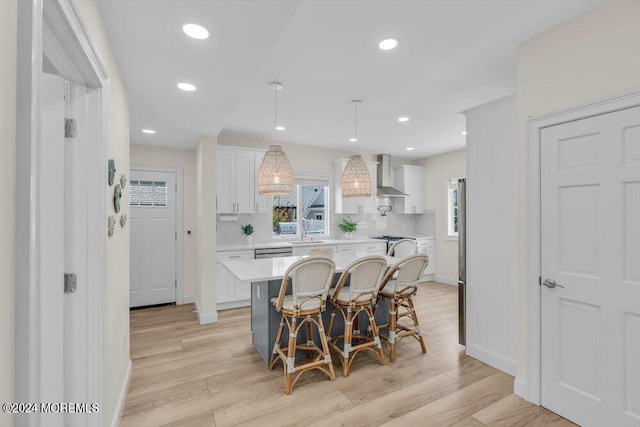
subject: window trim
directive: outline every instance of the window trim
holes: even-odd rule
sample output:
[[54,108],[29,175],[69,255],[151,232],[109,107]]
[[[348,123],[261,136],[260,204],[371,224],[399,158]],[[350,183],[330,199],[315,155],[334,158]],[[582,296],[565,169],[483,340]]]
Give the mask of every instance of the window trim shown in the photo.
[[444,182],[444,219],[444,239],[452,241],[458,241],[458,234],[450,234],[450,226],[452,219],[452,207],[450,198],[450,194],[449,190],[451,181],[465,178],[465,174],[459,174],[455,175],[446,176]]
[[[325,186],[325,211],[324,215],[325,227],[325,232],[321,234],[313,234],[313,237],[319,237],[327,238],[330,236],[331,198],[331,174],[319,173],[294,172],[294,184],[296,187],[296,207],[301,206],[302,198],[302,191],[301,187],[304,185]],[[300,240],[302,227],[301,220],[302,213],[299,209],[296,221],[297,227],[296,234],[277,235],[272,231],[272,240],[285,241]],[[273,205],[272,210],[273,213]]]

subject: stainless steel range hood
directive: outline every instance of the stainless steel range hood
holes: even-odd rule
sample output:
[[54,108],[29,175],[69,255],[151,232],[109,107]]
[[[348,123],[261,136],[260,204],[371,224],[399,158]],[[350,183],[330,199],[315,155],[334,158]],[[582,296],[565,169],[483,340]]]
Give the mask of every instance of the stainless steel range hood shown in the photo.
[[378,162],[377,169],[377,197],[404,197],[409,195],[395,188],[391,187],[391,174],[392,170],[391,165],[391,156],[387,154],[379,154],[377,157]]

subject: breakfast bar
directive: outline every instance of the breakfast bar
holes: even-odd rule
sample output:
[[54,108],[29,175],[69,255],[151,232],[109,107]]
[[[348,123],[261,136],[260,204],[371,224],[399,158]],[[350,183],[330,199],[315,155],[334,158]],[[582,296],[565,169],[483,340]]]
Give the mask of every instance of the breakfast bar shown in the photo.
[[[265,363],[269,362],[281,317],[274,309],[271,299],[278,296],[283,278],[287,270],[292,264],[307,256],[291,256],[293,257],[228,261],[221,263],[229,272],[242,283],[251,283],[251,327],[253,344]],[[335,285],[340,275],[351,262],[368,254],[363,252],[336,254],[333,258],[336,265]],[[388,318],[388,308],[382,303],[376,312],[376,322],[385,323]],[[344,327],[343,319],[338,315],[335,320],[335,327],[337,331]],[[389,267],[398,259],[392,257],[385,257]],[[324,322],[327,327],[330,307],[324,312]],[[306,341],[306,337],[302,334],[298,338],[299,342]],[[367,325],[366,319],[362,321],[362,325]],[[287,336],[282,341],[286,342]]]

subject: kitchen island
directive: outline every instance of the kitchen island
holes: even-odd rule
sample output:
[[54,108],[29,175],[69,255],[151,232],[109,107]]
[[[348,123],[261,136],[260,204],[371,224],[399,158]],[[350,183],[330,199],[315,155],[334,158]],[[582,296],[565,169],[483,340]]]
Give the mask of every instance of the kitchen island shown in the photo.
[[[275,311],[271,299],[278,296],[283,278],[287,270],[292,264],[307,256],[291,256],[293,257],[228,261],[223,262],[223,266],[236,278],[242,283],[251,283],[251,320],[252,338],[254,346],[264,361],[268,364],[281,318],[281,314]],[[333,285],[334,287],[340,275],[348,265],[356,259],[369,254],[362,252],[338,254],[333,257],[336,267],[336,273]],[[388,309],[384,304],[380,304],[375,316],[377,323],[386,323],[388,319]],[[344,326],[342,316],[337,314],[334,324],[334,334],[341,334]],[[328,321],[331,310],[331,305],[329,302],[323,317],[325,328],[328,328]],[[306,342],[306,336],[302,332],[298,338],[298,342]],[[390,267],[397,259],[385,256]],[[286,343],[289,335],[285,333],[281,342]],[[364,328],[368,323],[364,317],[361,322]]]

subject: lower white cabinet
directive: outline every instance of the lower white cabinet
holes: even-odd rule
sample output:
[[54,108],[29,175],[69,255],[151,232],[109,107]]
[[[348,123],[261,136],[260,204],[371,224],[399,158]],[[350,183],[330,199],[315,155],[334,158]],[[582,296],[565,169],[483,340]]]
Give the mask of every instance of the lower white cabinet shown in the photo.
[[294,247],[292,254],[294,256],[301,256],[310,255],[312,252],[317,250],[318,255],[323,255],[322,251],[326,251],[328,256],[331,256],[331,250],[335,255],[336,251],[336,245],[319,245],[305,246],[307,245],[299,247]]
[[[429,262],[424,272],[423,277],[432,276],[435,272],[435,240],[432,238],[416,238],[417,248],[417,252],[426,254],[429,258]],[[431,279],[431,277],[428,278]]]
[[246,306],[250,305],[251,293],[251,284],[238,281],[221,263],[225,261],[254,259],[254,251],[230,251],[228,252],[218,252],[217,257],[218,261],[217,266],[216,284],[217,290],[217,308],[222,309]]
[[387,251],[387,246],[386,242],[367,243],[355,244],[354,248],[356,252],[359,256],[378,255],[386,255]]

